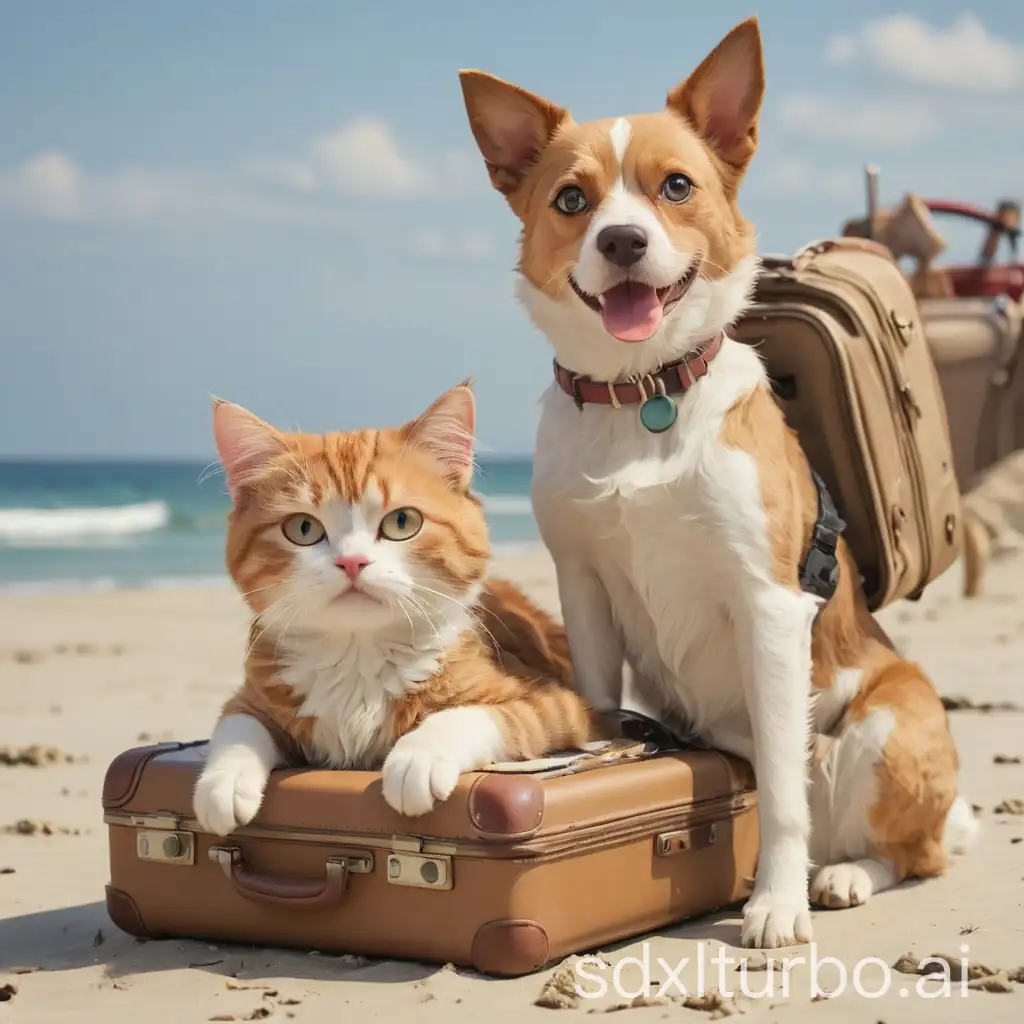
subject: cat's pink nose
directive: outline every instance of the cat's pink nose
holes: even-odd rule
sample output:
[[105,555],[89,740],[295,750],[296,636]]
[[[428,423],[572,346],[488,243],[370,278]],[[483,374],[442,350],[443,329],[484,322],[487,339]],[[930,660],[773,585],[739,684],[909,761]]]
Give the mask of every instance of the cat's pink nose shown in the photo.
[[354,582],[364,568],[370,564],[370,559],[363,555],[352,555],[350,556],[340,556],[335,559],[335,565],[344,570],[349,579]]

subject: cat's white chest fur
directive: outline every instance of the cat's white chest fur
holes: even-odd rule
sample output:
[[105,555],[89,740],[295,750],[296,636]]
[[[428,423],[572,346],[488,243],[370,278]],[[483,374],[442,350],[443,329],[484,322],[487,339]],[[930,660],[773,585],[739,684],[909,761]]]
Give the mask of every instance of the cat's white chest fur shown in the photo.
[[388,702],[402,696],[435,674],[440,668],[441,649],[433,645],[421,647],[372,635],[340,635],[293,642],[282,652],[280,678],[302,698],[298,716],[316,718],[312,739],[318,760],[326,766],[338,768],[371,768],[380,758]]

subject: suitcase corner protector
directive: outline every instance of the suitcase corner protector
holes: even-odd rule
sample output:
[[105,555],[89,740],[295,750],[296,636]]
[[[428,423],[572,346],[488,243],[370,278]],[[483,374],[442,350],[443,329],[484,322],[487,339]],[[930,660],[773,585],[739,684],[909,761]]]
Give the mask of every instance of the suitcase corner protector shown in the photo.
[[105,887],[106,907],[108,916],[112,923],[121,931],[138,938],[150,938],[154,937],[145,924],[136,903],[128,893],[108,883]]
[[500,919],[487,922],[478,928],[472,942],[471,958],[474,968],[484,974],[509,977],[527,975],[540,969],[551,960],[551,947],[547,931],[538,921],[525,919]]

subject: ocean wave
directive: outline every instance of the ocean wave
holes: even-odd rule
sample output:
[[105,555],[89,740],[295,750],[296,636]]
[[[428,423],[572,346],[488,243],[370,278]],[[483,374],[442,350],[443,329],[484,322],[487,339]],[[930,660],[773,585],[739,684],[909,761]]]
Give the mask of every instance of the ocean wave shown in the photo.
[[0,508],[0,543],[12,546],[39,546],[56,545],[84,540],[121,538],[161,529],[167,526],[171,518],[171,510],[165,501],[152,501],[136,504],[117,506],[66,508]]
[[233,584],[227,575],[207,575],[158,576],[141,581],[120,579],[109,576],[100,576],[92,578],[63,578],[6,582],[0,583],[0,596],[37,596],[65,594],[103,593],[126,590],[225,589]]
[[485,512],[495,515],[508,516],[531,516],[533,512],[530,498],[525,495],[498,495],[490,496],[484,495],[483,499]]
[[92,578],[74,578],[20,581],[0,583],[0,596],[33,596],[63,594],[101,593],[110,592],[119,589],[118,581],[112,577],[104,576]]

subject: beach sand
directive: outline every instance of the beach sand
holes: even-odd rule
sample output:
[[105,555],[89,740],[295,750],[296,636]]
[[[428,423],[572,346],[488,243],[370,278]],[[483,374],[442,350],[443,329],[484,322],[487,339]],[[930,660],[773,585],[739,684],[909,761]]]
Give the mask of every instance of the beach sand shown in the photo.
[[[240,599],[228,588],[0,598],[0,747],[52,746],[75,761],[0,767],[0,826],[26,818],[82,834],[0,834],[0,996],[0,1022],[196,1022],[217,1019],[261,1019],[317,1022],[406,1020],[511,1024],[535,1020],[567,1020],[623,1000],[610,991],[603,999],[578,999],[575,1009],[553,1010],[533,1005],[554,968],[526,978],[493,981],[462,970],[176,941],[137,943],[110,924],[102,901],[109,868],[99,796],[105,768],[118,751],[153,739],[206,737],[221,702],[236,684],[246,622]],[[755,994],[771,976],[774,995],[739,1001],[748,1018],[769,1021],[1020,1021],[1024,1012],[1024,983],[1010,983],[1008,992],[961,990],[929,999],[918,993],[918,978],[890,971],[888,993],[869,999],[902,953],[966,955],[967,960],[1013,971],[1024,964],[1024,816],[993,813],[1001,801],[1024,797],[1024,765],[995,760],[1024,756],[1024,714],[1013,711],[952,711],[966,796],[981,808],[982,831],[977,848],[939,880],[902,886],[855,910],[815,912],[816,957],[837,957],[847,972],[846,988],[831,998],[812,1000],[810,970],[794,965],[785,996],[780,972],[749,973],[746,984]],[[889,608],[880,616],[902,650],[925,665],[945,696],[1024,703],[1024,560],[993,565],[980,598],[963,602],[958,565],[931,587],[921,602]],[[692,990],[701,941],[708,987],[717,985],[719,967],[710,962],[720,943],[738,963],[738,908],[602,950],[608,963],[649,949],[655,981],[667,976],[656,960],[691,960],[679,976]],[[545,555],[502,558],[496,570],[525,584],[536,598],[556,609],[553,570]],[[709,1020],[709,1013],[686,1008],[677,1000],[627,1010],[627,1020]],[[820,968],[820,987],[835,993],[840,975],[828,966]],[[865,957],[877,957],[860,971],[861,995],[853,987],[854,967]],[[737,992],[740,975],[726,963],[726,987]],[[626,988],[636,986],[639,972],[622,973]],[[777,954],[810,956],[806,946]]]

